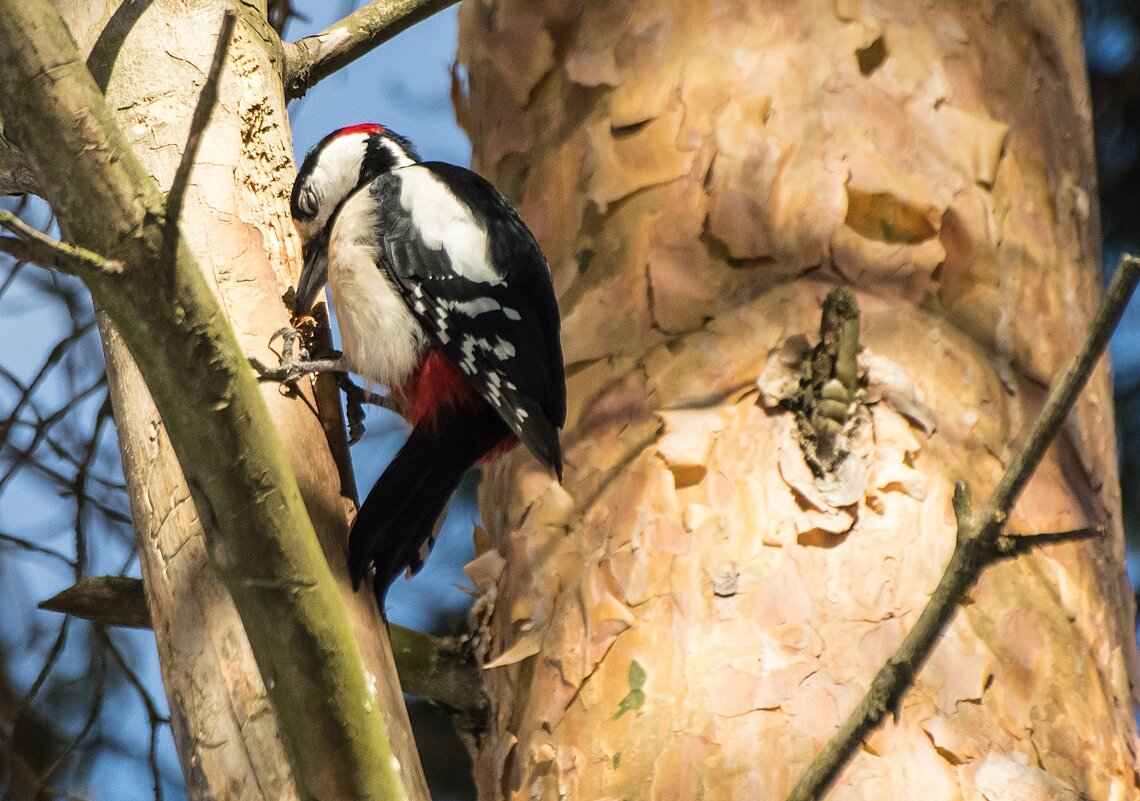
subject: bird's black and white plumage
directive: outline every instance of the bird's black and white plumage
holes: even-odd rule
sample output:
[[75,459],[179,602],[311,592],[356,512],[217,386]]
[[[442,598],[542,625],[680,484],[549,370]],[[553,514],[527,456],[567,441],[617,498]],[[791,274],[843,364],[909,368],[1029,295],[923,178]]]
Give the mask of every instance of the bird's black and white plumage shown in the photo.
[[404,398],[414,430],[367,497],[349,533],[349,567],[357,586],[373,564],[379,602],[398,573],[420,567],[450,496],[469,467],[505,452],[520,441],[561,479],[563,465],[558,434],[567,414],[558,310],[547,264],[534,238],[505,197],[486,180],[467,169],[439,162],[421,162],[410,142],[378,125],[368,124],[341,129],[327,136],[307,154],[292,191],[292,213],[305,242],[305,265],[297,290],[296,313],[308,311],[327,280],[341,331],[344,367]]

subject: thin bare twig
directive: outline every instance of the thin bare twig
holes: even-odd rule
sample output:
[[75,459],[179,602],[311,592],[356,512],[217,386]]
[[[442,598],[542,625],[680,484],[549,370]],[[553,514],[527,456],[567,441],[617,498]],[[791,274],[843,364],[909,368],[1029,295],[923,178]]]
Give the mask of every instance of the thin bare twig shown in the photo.
[[228,7],[224,12],[211,64],[191,118],[186,144],[171,185],[166,202],[166,219],[163,235],[161,263],[166,271],[173,269],[178,240],[179,224],[190,176],[200,148],[203,136],[218,99],[218,87],[237,19],[237,11]]
[[1096,526],[1069,531],[1011,535],[1006,533],[999,536],[995,544],[1002,557],[1013,558],[1030,552],[1036,549],[1047,545],[1060,544],[1100,538],[1106,536],[1107,530],[1105,526]]
[[161,726],[170,724],[170,719],[159,712],[157,704],[150,694],[141,678],[139,677],[105,629],[99,628],[97,633],[106,650],[109,651],[130,685],[134,688],[148,715],[150,726],[150,735],[148,751],[148,763],[151,771],[155,801],[163,801],[162,776],[157,754],[158,732]]
[[83,402],[86,398],[104,386],[104,380],[102,376],[84,392],[74,394],[55,412],[36,421],[33,427],[34,431],[31,441],[22,449],[11,444],[11,429],[20,422],[14,419],[14,415],[20,412],[26,405],[33,407],[31,397],[39,383],[38,378],[24,390],[19,401],[11,412],[13,419],[0,427],[0,448],[11,451],[17,455],[9,470],[0,476],[0,493],[2,493],[16,472],[38,447],[42,439],[46,438],[48,430],[54,425],[76,405]]
[[16,237],[0,237],[0,251],[8,254],[21,261],[33,262],[45,267],[53,267],[68,273],[81,276],[84,272],[93,271],[111,275],[122,274],[123,264],[83,248],[58,241],[28,225],[11,212],[0,210],[0,226],[13,233]]
[[0,283],[0,301],[8,291],[14,285],[22,273],[23,269],[30,263],[26,261],[18,259],[13,259],[11,268],[8,273]]
[[[69,445],[50,434],[45,433],[41,435],[42,443],[50,449],[54,457],[71,467],[78,469],[81,461],[68,450]],[[126,484],[121,480],[93,474],[88,476],[88,480],[106,490],[117,493],[126,492]],[[71,482],[61,472],[42,463],[33,466],[50,478],[65,486]],[[34,438],[47,421],[43,421],[39,424],[24,420],[14,420],[13,427],[21,429],[30,429]],[[5,442],[0,442],[0,449],[10,448],[19,456],[28,456],[28,449],[20,449]]]
[[323,79],[419,22],[454,4],[458,0],[374,0],[321,32],[284,45],[284,79],[287,99],[300,98],[310,88]]
[[[44,662],[29,688],[17,702],[14,710],[10,716],[12,731],[17,728],[22,717],[29,709],[31,704],[47,682],[49,677],[61,658],[67,642],[71,619],[66,617],[62,622],[52,645],[48,651]],[[4,801],[9,801],[12,786],[8,786],[1,797]]]
[[72,738],[38,777],[38,782],[41,788],[45,786],[54,773],[63,766],[68,757],[91,735],[101,714],[106,693],[106,672],[107,662],[105,650],[99,650],[95,680],[95,687],[88,714],[79,732]]
[[5,543],[28,552],[45,556],[58,560],[62,562],[69,567],[75,567],[75,560],[53,549],[42,546],[32,542],[24,538],[0,532],[0,543]]
[[1025,539],[1013,550],[1092,536],[1096,530],[1017,537],[1002,534],[1010,510],[1063,423],[1092,372],[1140,278],[1140,260],[1125,255],[1089,328],[1087,339],[1058,382],[1051,388],[1034,426],[1015,455],[980,515],[972,514],[968,487],[960,482],[955,488],[954,509],[958,524],[958,540],[951,559],[931,599],[900,646],[875,677],[864,698],[806,770],[787,801],[817,801],[822,798],[867,737],[887,714],[894,712],[953,617],[963,596],[990,564],[1011,556],[1009,541]]

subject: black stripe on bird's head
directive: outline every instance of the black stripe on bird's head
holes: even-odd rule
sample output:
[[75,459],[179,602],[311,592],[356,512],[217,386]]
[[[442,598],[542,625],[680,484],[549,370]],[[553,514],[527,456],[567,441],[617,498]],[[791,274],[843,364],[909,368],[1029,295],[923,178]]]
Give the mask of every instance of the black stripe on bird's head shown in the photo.
[[303,239],[307,241],[328,225],[339,207],[349,196],[385,172],[420,161],[419,155],[410,141],[379,124],[363,123],[339,129],[327,135],[307,153],[293,186],[291,197],[291,211]]

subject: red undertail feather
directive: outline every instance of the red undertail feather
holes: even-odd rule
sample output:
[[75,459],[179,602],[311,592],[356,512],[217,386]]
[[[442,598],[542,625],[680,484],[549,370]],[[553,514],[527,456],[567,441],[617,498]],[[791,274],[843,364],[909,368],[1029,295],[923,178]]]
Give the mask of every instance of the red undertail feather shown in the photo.
[[[414,428],[422,427],[431,434],[436,430],[440,411],[443,407],[463,411],[475,411],[486,404],[456,366],[439,348],[429,348],[406,384],[411,405],[411,422]],[[513,449],[520,441],[511,433],[495,445],[477,463],[487,463]]]
[[368,577],[370,566],[376,567],[373,587],[382,610],[386,591],[400,573],[419,570],[448,501],[470,466],[488,461],[517,445],[519,441],[494,409],[475,390],[455,366],[439,351],[429,349],[402,389],[409,402],[413,426],[408,438],[365,499],[350,530],[348,560],[354,589]]

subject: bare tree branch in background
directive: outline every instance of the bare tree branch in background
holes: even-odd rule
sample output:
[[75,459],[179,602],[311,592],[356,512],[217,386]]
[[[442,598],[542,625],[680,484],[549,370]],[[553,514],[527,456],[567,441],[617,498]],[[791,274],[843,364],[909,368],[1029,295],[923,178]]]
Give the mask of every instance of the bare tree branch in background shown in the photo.
[[287,97],[298,98],[318,82],[424,19],[454,4],[458,0],[377,0],[364,6],[322,32],[285,45],[285,82]]
[[[46,582],[81,580],[90,570],[123,572],[137,566],[125,491],[110,424],[106,382],[89,297],[78,281],[6,260],[0,279],[0,312],[17,326],[30,317],[39,332],[59,331],[56,342],[42,358],[20,367],[12,359],[0,368],[0,500],[7,509],[27,509],[29,523],[16,532],[0,531],[0,581],[9,595],[34,600]],[[9,606],[0,646],[0,750],[7,758],[0,771],[3,798],[18,801],[76,796],[96,764],[94,755],[117,752],[146,765],[159,794],[180,782],[165,745],[165,757],[159,751],[166,714],[153,704],[147,711],[154,723],[145,742],[134,743],[118,724],[130,711],[131,697],[143,703],[121,663],[128,665],[141,661],[132,643],[83,621],[56,622],[30,611],[30,602]],[[16,227],[21,233],[55,243],[34,226],[22,222]],[[13,204],[18,213],[28,214],[27,203]],[[123,699],[109,706],[107,698]]]

